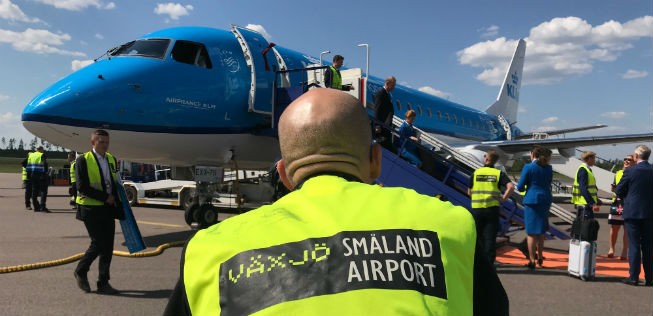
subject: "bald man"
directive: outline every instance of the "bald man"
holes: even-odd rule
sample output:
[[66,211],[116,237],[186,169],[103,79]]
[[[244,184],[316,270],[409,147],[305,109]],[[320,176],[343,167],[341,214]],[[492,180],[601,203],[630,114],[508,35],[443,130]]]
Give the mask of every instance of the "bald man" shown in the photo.
[[508,303],[506,294],[493,268],[477,248],[474,220],[466,209],[402,188],[385,188],[368,184],[380,174],[381,151],[378,144],[372,144],[368,116],[356,98],[334,89],[313,89],[295,100],[282,115],[279,122],[279,138],[282,157],[278,169],[283,182],[292,192],[272,204],[226,220],[199,232],[189,241],[182,258],[183,267],[180,279],[164,313],[168,315],[250,315],[395,315],[400,313],[419,315],[508,315]]

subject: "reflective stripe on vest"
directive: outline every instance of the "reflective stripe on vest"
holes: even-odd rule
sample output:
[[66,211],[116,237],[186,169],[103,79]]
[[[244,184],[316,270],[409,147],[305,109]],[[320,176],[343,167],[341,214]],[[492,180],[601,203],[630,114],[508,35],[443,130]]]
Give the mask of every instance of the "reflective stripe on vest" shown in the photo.
[[[198,232],[187,245],[184,258],[183,280],[191,312],[195,315],[307,315],[321,314],[346,315],[412,314],[472,315],[473,273],[476,232],[471,214],[463,208],[404,188],[389,188],[347,181],[338,177],[325,175],[309,179],[301,187],[274,203],[227,220]],[[365,304],[361,302],[385,302],[381,304]]]
[[330,67],[332,75],[331,88],[337,89],[341,89],[342,87],[342,80],[341,76],[339,72],[335,67],[331,66]]
[[69,172],[70,174],[70,182],[71,184],[76,182],[75,169],[75,165],[76,161],[73,161],[70,166]]
[[25,167],[22,167],[22,181],[26,181],[27,179],[27,172]]
[[[104,191],[102,184],[102,177],[100,173],[100,168],[93,152],[90,151],[84,154],[85,157],[88,177],[90,187],[100,191]],[[79,192],[76,202],[81,205],[91,206],[104,205],[104,201],[99,201],[92,198],[86,196]],[[111,170],[110,171],[111,177],[112,182],[115,182],[115,178],[114,174],[116,169],[117,164],[115,159],[112,155],[107,152],[105,154]]]
[[30,153],[28,156],[26,170],[28,172],[43,172],[45,171],[45,167],[42,161],[42,157],[43,153],[38,151],[36,152]]
[[[620,170],[615,173],[615,177],[614,184],[617,185],[620,181],[623,175],[624,169]],[[616,202],[616,193],[613,192],[613,196],[612,201],[613,203]]]
[[590,169],[583,163],[579,167],[577,170],[572,189],[572,203],[576,205],[587,205],[588,203],[582,195],[580,189],[580,185],[578,181],[578,172],[582,167],[586,170],[588,177],[587,189],[594,201],[592,204],[597,203],[597,193],[598,191],[596,185],[595,179]]
[[486,208],[488,207],[499,206],[499,200],[501,193],[498,187],[501,171],[498,169],[490,167],[483,167],[476,170],[473,176],[474,178],[471,190],[471,208]]

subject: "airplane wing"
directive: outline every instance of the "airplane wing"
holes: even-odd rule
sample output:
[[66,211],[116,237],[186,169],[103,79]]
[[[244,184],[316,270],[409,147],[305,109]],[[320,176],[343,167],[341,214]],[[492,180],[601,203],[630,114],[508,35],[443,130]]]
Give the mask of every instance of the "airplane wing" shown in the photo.
[[573,128],[556,130],[550,131],[536,132],[532,132],[518,136],[516,139],[527,139],[536,138],[540,135],[548,136],[564,134],[569,133],[582,131],[607,127],[607,125],[601,124],[596,125],[579,127]]
[[[493,149],[497,148],[507,153],[529,152],[533,145],[537,145],[551,149],[557,149],[561,152],[569,152],[573,155],[573,148],[581,146],[612,145],[617,144],[630,143],[653,142],[653,133],[643,133],[641,134],[613,135],[611,136],[594,136],[567,138],[528,139],[524,140],[504,141],[492,141],[482,142],[475,147],[482,150]],[[567,149],[572,149],[571,152]]]

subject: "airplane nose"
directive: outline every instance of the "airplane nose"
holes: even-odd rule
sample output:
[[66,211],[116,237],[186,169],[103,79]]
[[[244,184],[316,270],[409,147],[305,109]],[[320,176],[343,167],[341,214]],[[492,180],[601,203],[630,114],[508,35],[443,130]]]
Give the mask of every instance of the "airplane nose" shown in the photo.
[[[103,60],[79,70],[65,77],[43,91],[27,104],[22,113],[23,124],[27,127],[30,123],[42,123],[94,128],[102,128],[112,120],[111,116],[116,114],[118,90],[134,90],[127,88],[125,75],[115,70],[116,62]],[[128,99],[131,95],[121,94]],[[126,66],[120,68],[132,69]]]
[[59,82],[43,91],[28,103],[24,109],[22,115],[22,120],[27,121],[48,122],[58,117],[66,116],[68,106],[65,105],[71,103],[73,98],[72,94],[73,94],[70,84],[63,82]]

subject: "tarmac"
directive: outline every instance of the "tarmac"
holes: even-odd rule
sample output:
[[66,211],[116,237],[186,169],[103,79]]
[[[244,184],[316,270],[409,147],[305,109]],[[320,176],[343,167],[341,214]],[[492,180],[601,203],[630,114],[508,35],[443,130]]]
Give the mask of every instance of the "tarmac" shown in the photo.
[[[53,213],[41,213],[25,210],[20,174],[0,174],[0,237],[0,271],[11,266],[26,268],[31,264],[45,262],[49,267],[0,274],[0,299],[3,315],[161,315],[179,275],[182,247],[167,248],[159,255],[137,258],[114,256],[111,269],[111,285],[122,292],[117,295],[97,295],[93,280],[97,279],[97,259],[88,275],[93,292],[85,293],[77,288],[73,274],[77,261],[60,265],[49,262],[83,253],[90,242],[82,222],[75,220],[75,213],[68,204],[67,187],[50,187],[47,206]],[[620,283],[621,275],[597,275],[594,281],[584,281],[568,276],[565,264],[553,265],[546,253],[545,267],[531,271],[519,262],[499,264],[497,270],[510,300],[511,315],[653,315],[653,287],[631,286]],[[134,212],[149,252],[166,243],[187,240],[194,232],[184,223],[184,211],[173,208],[133,207]],[[598,217],[601,225],[598,243],[598,254],[606,254],[608,247],[607,206]],[[568,240],[551,240],[544,243],[547,252],[565,255],[568,249]],[[118,224],[114,250],[128,252]],[[524,238],[523,231],[512,236],[508,245],[515,245]],[[221,213],[220,220],[234,215]],[[617,244],[617,253],[620,253],[620,239]]]

